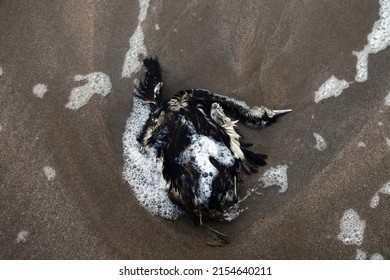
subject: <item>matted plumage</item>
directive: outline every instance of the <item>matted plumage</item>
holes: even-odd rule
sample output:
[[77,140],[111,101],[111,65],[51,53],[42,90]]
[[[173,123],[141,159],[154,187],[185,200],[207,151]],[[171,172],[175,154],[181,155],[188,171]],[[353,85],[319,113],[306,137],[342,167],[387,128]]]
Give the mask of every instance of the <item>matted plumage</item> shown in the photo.
[[236,128],[236,123],[241,120],[245,125],[259,128],[266,126],[275,121],[276,117],[292,110],[271,110],[264,107],[250,107],[244,102],[240,101],[202,89],[193,89],[180,91],[172,98],[164,101],[161,96],[162,86],[161,70],[157,59],[148,58],[143,61],[146,71],[144,81],[136,88],[134,95],[150,108],[150,115],[137,138],[142,153],[151,148],[156,149],[156,160],[164,178],[167,193],[171,201],[195,217],[202,225],[202,217],[206,216],[212,219],[223,221],[231,221],[240,214],[238,193],[240,178],[240,172],[252,173],[256,172],[259,166],[265,166],[267,155],[250,151],[250,144],[242,142]]

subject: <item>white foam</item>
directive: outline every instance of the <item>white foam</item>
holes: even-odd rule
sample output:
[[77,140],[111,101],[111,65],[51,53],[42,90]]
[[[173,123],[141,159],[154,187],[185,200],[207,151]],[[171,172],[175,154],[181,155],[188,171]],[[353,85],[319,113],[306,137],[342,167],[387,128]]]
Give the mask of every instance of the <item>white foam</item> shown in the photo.
[[359,141],[357,145],[358,148],[365,148],[366,146],[366,144],[364,142],[360,141]]
[[357,58],[356,69],[355,81],[359,82],[363,82],[367,80],[368,76],[368,56],[371,52],[370,46],[366,45],[362,51],[358,52],[354,51],[352,52],[356,57]]
[[[356,255],[355,259],[358,260],[366,260],[368,256],[366,252],[358,248],[356,251]],[[384,258],[381,254],[377,253],[375,253],[370,256],[370,260],[384,260]]]
[[316,149],[320,151],[323,151],[327,148],[327,144],[324,139],[321,135],[317,133],[313,133],[313,137],[314,136],[316,141],[316,145],[312,146]]
[[343,91],[345,89],[349,87],[350,83],[345,80],[340,80],[336,78],[336,77],[332,75],[324,84],[320,86],[320,87],[315,93],[315,99],[314,99],[316,103],[319,103],[321,100],[329,98],[333,96],[336,97],[340,95]]
[[36,97],[41,98],[43,98],[48,89],[47,86],[47,85],[40,83],[38,84],[36,84],[33,88],[33,93]]
[[280,188],[279,192],[282,193],[286,191],[288,187],[288,183],[287,172],[288,166],[286,165],[277,165],[279,166],[269,168],[269,169],[265,171],[263,175],[258,179],[259,186],[263,188],[267,188],[271,186],[279,186]]
[[56,175],[56,173],[55,169],[50,166],[44,166],[43,169],[43,171],[48,181],[51,181],[55,179]]
[[377,253],[375,253],[371,255],[370,260],[384,260],[384,258],[381,254]]
[[219,163],[225,166],[232,166],[234,163],[234,158],[230,150],[225,145],[220,143],[209,137],[202,135],[194,134],[191,138],[191,143],[187,149],[178,157],[177,161],[181,164],[187,164],[188,162],[192,162],[197,170],[201,175],[199,179],[199,186],[197,194],[200,200],[200,202],[208,206],[208,202],[212,191],[212,183],[214,179],[218,174],[218,170],[210,161],[210,157],[214,159]]
[[26,242],[27,239],[29,235],[29,232],[25,230],[23,230],[19,232],[17,236],[16,241],[18,243],[22,243]]
[[86,79],[87,83],[81,86],[72,89],[71,93],[68,99],[68,101],[65,107],[72,110],[77,110],[88,103],[90,99],[94,94],[98,94],[104,96],[105,96],[111,92],[112,85],[109,76],[104,73],[100,72],[95,72],[85,75],[76,75],[74,78],[75,81],[82,81]]
[[380,198],[380,194],[383,194],[390,195],[390,181],[381,186],[381,187],[373,196],[370,201],[370,207],[372,208],[376,208],[379,206]]
[[155,26],[155,28],[158,32],[160,29],[160,28],[159,24],[156,23]]
[[338,236],[339,240],[340,240],[346,245],[350,245],[354,244],[360,246],[363,242],[364,231],[367,223],[363,220],[361,220],[357,212],[352,209],[348,209],[344,213],[340,223],[340,232]]
[[369,54],[373,53],[377,53],[385,49],[390,43],[390,0],[379,0],[380,8],[379,13],[380,19],[374,23],[371,33],[367,37],[368,42],[362,50],[358,52],[354,51],[353,54],[357,57],[356,72],[355,81],[359,82],[363,82],[367,80],[368,76],[368,58]]
[[367,258],[367,253],[362,250],[358,248],[356,251],[356,255],[355,259],[358,260],[366,260]]
[[149,7],[149,0],[139,0],[140,12],[138,18],[138,23],[137,27],[135,31],[129,40],[130,49],[126,53],[122,71],[122,77],[125,78],[125,77],[130,78],[132,74],[137,72],[142,68],[142,63],[139,57],[140,55],[147,56],[147,50],[144,44],[144,34],[142,28],[142,23],[146,20],[147,11]]
[[379,204],[380,198],[378,193],[379,192],[375,193],[373,197],[371,198],[370,203],[370,207],[373,208],[377,208]]
[[183,211],[177,206],[171,202],[165,189],[166,183],[162,174],[161,169],[156,161],[156,151],[152,148],[147,149],[144,153],[140,153],[140,145],[136,138],[138,136],[150,113],[150,109],[141,102],[138,98],[134,98],[133,105],[133,112],[127,121],[125,131],[123,137],[124,161],[123,176],[125,180],[131,187],[137,199],[142,206],[151,213],[167,219],[176,219],[182,215]]
[[385,99],[385,104],[386,106],[390,106],[390,92],[389,92]]
[[385,195],[390,195],[390,181],[388,182],[382,186],[381,190],[380,188],[380,193],[387,194]]

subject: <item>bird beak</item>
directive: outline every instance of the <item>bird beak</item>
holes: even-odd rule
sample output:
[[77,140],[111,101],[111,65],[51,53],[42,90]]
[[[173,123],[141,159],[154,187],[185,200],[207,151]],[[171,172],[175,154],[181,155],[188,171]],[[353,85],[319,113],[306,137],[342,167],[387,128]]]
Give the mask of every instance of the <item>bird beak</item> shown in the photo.
[[292,111],[292,109],[286,109],[284,110],[272,110],[272,111],[276,117],[277,116],[282,115],[288,113]]

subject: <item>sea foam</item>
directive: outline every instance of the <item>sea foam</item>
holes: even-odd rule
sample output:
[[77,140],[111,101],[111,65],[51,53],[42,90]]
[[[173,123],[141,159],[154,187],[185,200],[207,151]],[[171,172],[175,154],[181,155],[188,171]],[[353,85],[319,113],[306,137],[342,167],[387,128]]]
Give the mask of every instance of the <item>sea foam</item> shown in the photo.
[[273,186],[279,186],[280,188],[279,192],[281,193],[285,192],[288,188],[288,181],[287,172],[288,166],[286,165],[279,165],[275,167],[271,167],[263,173],[263,174],[258,180],[258,185],[263,188],[267,188]]
[[371,255],[370,260],[384,260],[384,257],[379,253],[375,253]]
[[390,106],[390,91],[387,96],[385,98],[385,104],[386,106]]
[[371,33],[367,37],[368,42],[361,51],[354,51],[353,54],[357,57],[356,72],[355,81],[359,82],[363,82],[367,80],[368,76],[368,58],[369,54],[377,53],[385,49],[390,43],[390,0],[379,0],[380,8],[379,13],[380,19],[374,23]]
[[29,235],[29,232],[25,230],[20,231],[17,235],[16,242],[18,243],[22,243],[26,242],[27,239]]
[[360,246],[363,242],[364,231],[366,226],[366,222],[360,218],[357,212],[352,209],[347,209],[344,213],[341,219],[340,224],[340,232],[338,236],[339,240],[340,240],[346,245],[350,245],[354,244]]
[[[364,251],[358,248],[356,252],[356,256],[355,259],[358,260],[366,260],[367,258],[367,253]],[[378,253],[375,253],[370,256],[370,260],[382,260],[384,259],[382,255]]]
[[140,12],[138,18],[138,23],[137,27],[135,31],[129,40],[130,49],[126,53],[122,71],[122,77],[130,78],[132,74],[137,72],[142,68],[142,63],[140,59],[140,55],[147,56],[147,50],[144,44],[144,34],[142,28],[142,24],[145,20],[149,6],[149,0],[139,0]]
[[50,166],[44,166],[43,169],[43,171],[48,181],[52,181],[54,180],[56,176],[56,172],[54,168]]
[[336,97],[340,95],[343,91],[345,89],[349,87],[350,83],[345,80],[341,80],[332,75],[325,83],[321,85],[319,89],[315,92],[315,102],[318,103],[322,100],[325,99],[329,98],[333,96]]
[[94,94],[98,94],[102,96],[105,96],[111,92],[112,85],[109,76],[104,73],[100,72],[95,72],[85,75],[76,75],[74,78],[75,81],[82,81],[86,79],[87,83],[81,86],[72,89],[71,93],[68,99],[68,101],[65,107],[72,110],[77,110],[88,103],[90,99]]
[[35,96],[39,98],[43,98],[45,94],[48,90],[48,89],[47,85],[40,83],[38,84],[36,84],[33,88],[33,93]]
[[367,146],[364,142],[360,141],[357,143],[357,147],[360,148],[366,148]]
[[133,103],[133,112],[127,121],[125,131],[123,137],[124,161],[123,176],[125,180],[131,187],[139,203],[152,214],[160,216],[167,219],[176,219],[183,215],[183,211],[176,205],[172,203],[168,196],[166,188],[166,183],[163,177],[161,170],[158,165],[161,164],[156,161],[157,155],[156,151],[151,147],[147,149],[142,153],[140,151],[140,143],[136,140],[149,116],[151,110],[141,100],[135,97]]
[[390,195],[390,181],[381,186],[381,187],[373,196],[370,201],[370,207],[372,208],[376,208],[379,206],[380,198],[380,194],[383,194]]
[[[367,43],[361,51],[355,51],[351,52],[357,57],[355,81],[360,83],[366,81],[368,77],[368,58],[369,54],[377,53],[385,49],[390,43],[390,0],[380,0],[379,20],[374,23],[371,33],[368,34],[367,39]],[[333,96],[337,97],[352,83],[345,80],[340,80],[333,76],[332,75],[315,93],[315,102],[318,103],[322,100]],[[390,97],[386,97],[385,104],[390,106]]]
[[356,254],[355,259],[358,260],[366,260],[367,258],[367,253],[364,251],[358,248],[356,251]]
[[321,135],[317,133],[313,133],[313,137],[314,136],[316,141],[316,145],[314,145],[314,148],[320,151],[324,151],[327,147],[327,144],[324,139]]

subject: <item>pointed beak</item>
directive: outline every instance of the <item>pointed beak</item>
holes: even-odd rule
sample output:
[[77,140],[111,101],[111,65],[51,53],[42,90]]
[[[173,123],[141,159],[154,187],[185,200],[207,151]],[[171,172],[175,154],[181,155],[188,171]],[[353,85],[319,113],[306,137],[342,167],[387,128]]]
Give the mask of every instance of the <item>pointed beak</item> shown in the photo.
[[272,111],[275,115],[276,116],[282,115],[288,113],[292,111],[292,109],[286,109],[284,110],[272,110]]

